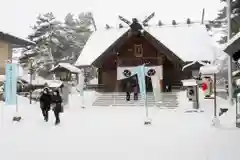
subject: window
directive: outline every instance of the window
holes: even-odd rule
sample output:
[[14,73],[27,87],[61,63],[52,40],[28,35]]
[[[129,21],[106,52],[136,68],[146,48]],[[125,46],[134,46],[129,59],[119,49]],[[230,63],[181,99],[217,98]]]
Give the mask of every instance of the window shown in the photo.
[[143,49],[142,44],[134,44],[134,55],[137,57],[142,57],[143,55]]

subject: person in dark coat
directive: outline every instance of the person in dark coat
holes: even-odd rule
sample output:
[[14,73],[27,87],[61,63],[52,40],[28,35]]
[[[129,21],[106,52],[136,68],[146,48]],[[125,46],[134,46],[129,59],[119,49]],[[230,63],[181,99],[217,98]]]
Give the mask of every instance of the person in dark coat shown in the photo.
[[51,95],[48,88],[44,88],[42,95],[40,97],[40,107],[42,111],[42,115],[43,115],[45,121],[48,121],[48,113],[50,109],[51,101]]
[[133,84],[134,96],[134,100],[138,100],[138,85],[136,81],[134,85]]
[[132,87],[130,82],[127,82],[126,87],[126,101],[130,101],[131,87]]
[[55,124],[56,125],[58,125],[60,122],[60,113],[63,112],[62,99],[58,90],[54,91],[53,94],[52,101],[54,114],[56,119]]

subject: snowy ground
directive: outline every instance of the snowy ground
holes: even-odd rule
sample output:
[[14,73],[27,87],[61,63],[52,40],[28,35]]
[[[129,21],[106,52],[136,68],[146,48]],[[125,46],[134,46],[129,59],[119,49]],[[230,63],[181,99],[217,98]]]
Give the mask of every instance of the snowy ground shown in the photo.
[[[19,103],[21,114],[24,120],[19,123],[13,123],[11,120],[14,113],[14,108],[1,105],[0,151],[0,159],[7,160],[98,160],[189,160],[239,160],[240,136],[240,129],[233,128],[234,120],[234,109],[231,109],[229,113],[222,118],[222,127],[216,128],[211,126],[213,102],[210,100],[201,100],[202,108],[206,111],[203,113],[184,113],[188,108],[190,104],[182,98],[180,106],[177,110],[163,110],[156,108],[149,108],[150,116],[153,122],[152,126],[144,126],[143,124],[145,111],[143,107],[91,107],[89,104],[86,109],[81,109],[78,96],[72,96],[69,108],[67,108],[62,116],[62,124],[59,126],[53,126],[54,121],[52,112],[50,121],[46,124],[42,119],[38,104],[29,105],[27,99],[23,98],[19,98]],[[226,100],[218,99],[218,105],[227,105]],[[179,98],[184,97],[186,93],[180,93]]]

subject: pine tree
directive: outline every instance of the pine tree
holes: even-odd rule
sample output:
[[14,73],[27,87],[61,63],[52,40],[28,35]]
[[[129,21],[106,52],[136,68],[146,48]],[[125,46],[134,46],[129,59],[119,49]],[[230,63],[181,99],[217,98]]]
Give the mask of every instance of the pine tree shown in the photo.
[[[221,29],[220,31],[222,32],[224,36],[219,40],[219,43],[226,43],[227,39],[227,8],[225,5],[224,8],[220,10],[218,14],[216,19],[214,21],[210,22],[207,27],[210,29],[211,28],[217,28]],[[239,22],[240,16],[240,0],[236,0],[231,2],[231,8],[232,12],[231,19],[232,17],[231,26],[232,36],[239,32],[240,24],[240,20]],[[222,3],[226,3],[226,0],[221,0]]]
[[60,57],[62,53],[58,51],[62,48],[61,41],[61,31],[62,29],[61,22],[56,20],[56,19],[52,13],[47,13],[45,14],[39,15],[37,18],[36,23],[32,28],[34,32],[30,35],[27,37],[32,41],[36,43],[36,45],[34,46],[30,46],[26,47],[24,52],[25,54],[20,59],[20,63],[21,63],[25,66],[29,66],[29,60],[33,61],[33,66],[35,67],[35,71],[37,71],[42,72],[40,71],[46,72],[53,66],[54,62],[54,60]]
[[53,64],[57,63],[61,61],[73,62],[76,60],[85,44],[91,33],[92,17],[92,13],[83,13],[79,14],[75,20],[73,14],[69,13],[67,14],[63,23],[57,20],[52,13],[47,13],[38,16],[35,24],[33,28],[33,34],[29,35],[29,39],[36,43],[36,46],[29,46],[25,48],[24,55],[20,59],[20,63],[25,67],[29,66],[29,59],[33,60],[37,70],[49,70],[53,65]]
[[69,39],[68,41],[71,47],[69,49],[66,53],[72,56],[71,58],[73,61],[77,60],[78,57],[81,51],[86,43],[92,32],[92,28],[91,28],[93,25],[92,19],[93,20],[92,14],[89,12],[85,13],[80,13],[75,20],[74,15],[69,13],[65,18],[65,23],[64,21],[65,26],[70,33],[71,31],[71,34],[69,34]]

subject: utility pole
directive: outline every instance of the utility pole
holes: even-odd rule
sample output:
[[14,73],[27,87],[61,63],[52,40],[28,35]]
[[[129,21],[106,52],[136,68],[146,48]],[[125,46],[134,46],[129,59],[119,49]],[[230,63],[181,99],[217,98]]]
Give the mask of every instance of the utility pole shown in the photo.
[[[233,56],[229,55],[228,60],[228,85],[229,103],[232,104],[232,57]],[[228,42],[229,42],[232,36],[231,25],[231,4],[232,0],[227,0],[227,13],[228,29]]]
[[203,8],[202,13],[201,20],[201,24],[204,24],[205,12],[205,8]]

